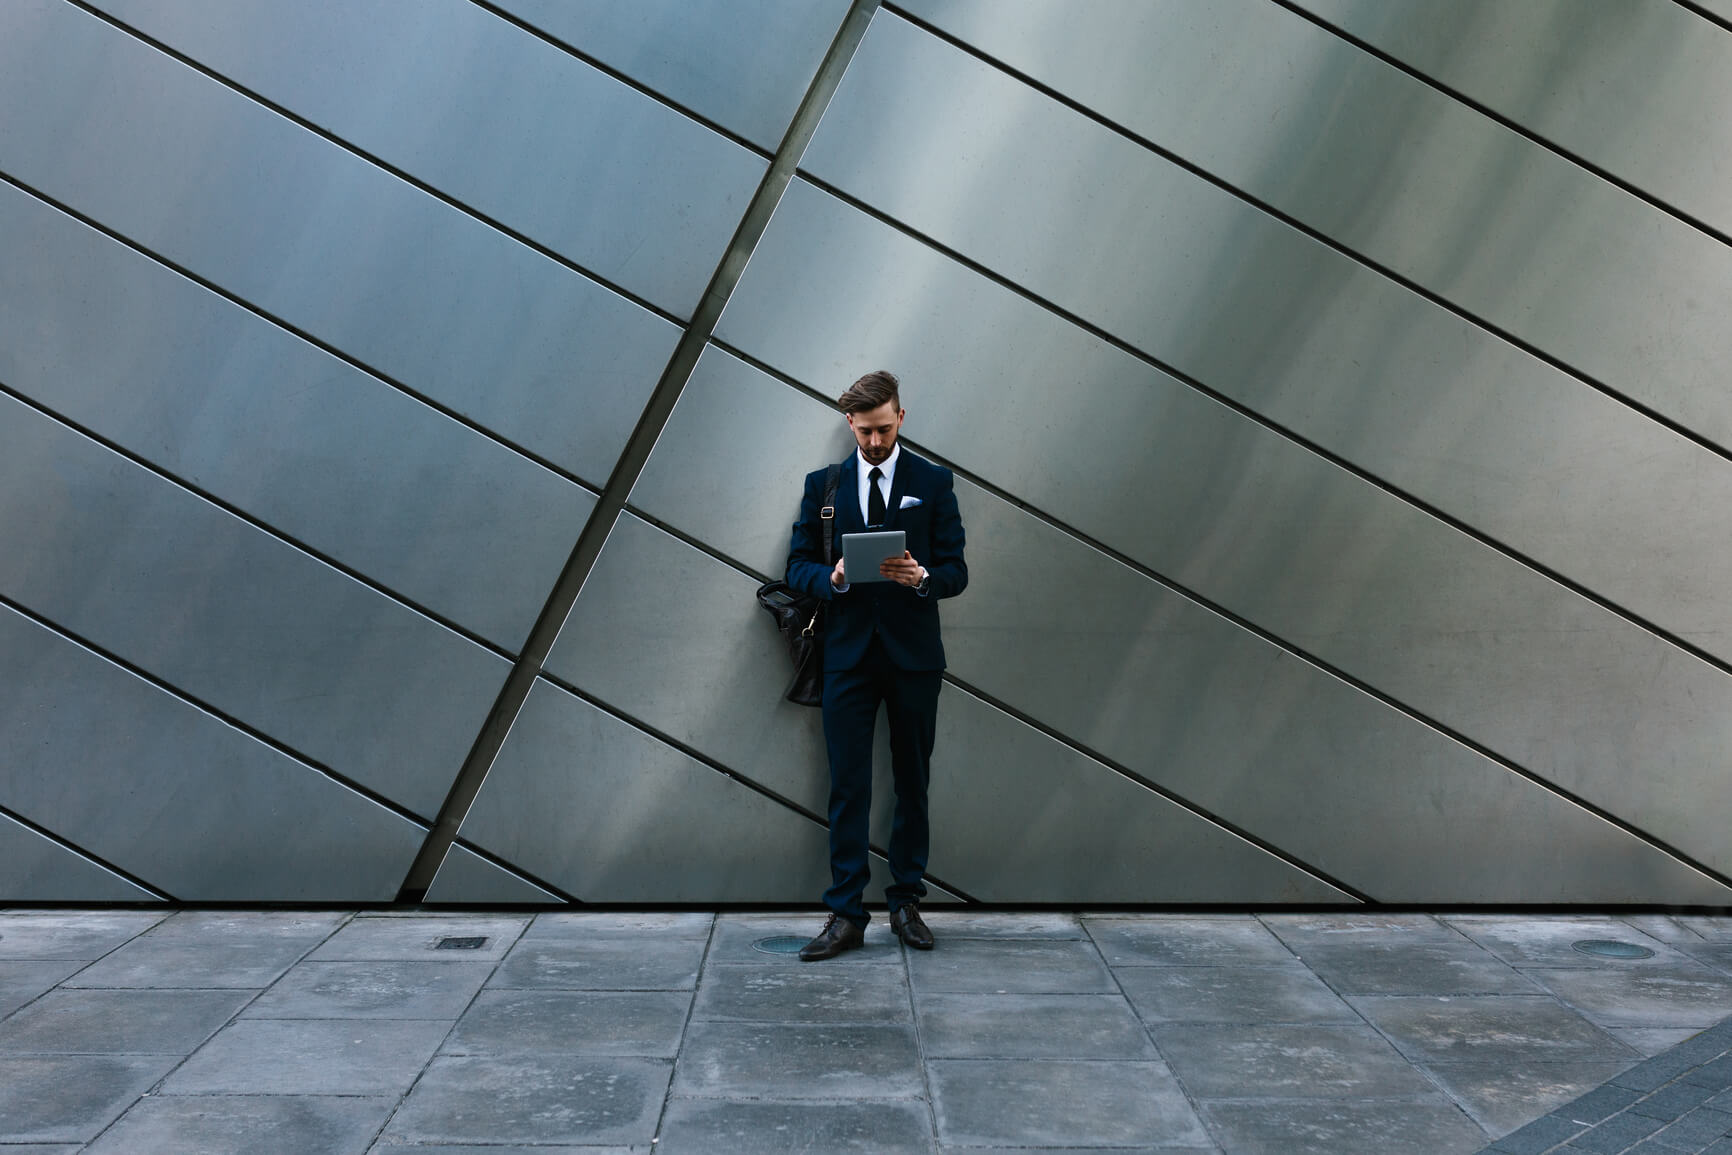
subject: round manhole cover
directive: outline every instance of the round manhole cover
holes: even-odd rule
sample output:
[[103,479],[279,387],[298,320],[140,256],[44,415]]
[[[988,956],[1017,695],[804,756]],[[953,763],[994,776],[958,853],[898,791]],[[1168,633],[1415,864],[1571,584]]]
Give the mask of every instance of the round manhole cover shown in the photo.
[[754,941],[752,945],[755,950],[769,954],[786,955],[797,954],[809,940],[796,936],[772,936]]
[[1653,957],[1655,952],[1648,948],[1635,944],[1612,940],[1597,940],[1592,939],[1578,941],[1572,944],[1574,950],[1591,956],[1620,959],[1643,959]]

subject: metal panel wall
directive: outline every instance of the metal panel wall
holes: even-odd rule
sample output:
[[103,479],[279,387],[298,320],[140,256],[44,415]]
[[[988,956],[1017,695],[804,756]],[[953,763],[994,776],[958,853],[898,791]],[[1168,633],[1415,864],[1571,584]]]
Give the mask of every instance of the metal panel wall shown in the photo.
[[[0,268],[0,386],[26,396],[49,410],[509,650],[525,637],[594,503],[593,494],[15,188],[0,183],[0,234],[15,238]],[[102,318],[102,340],[92,340],[82,318]]]
[[0,172],[41,192],[594,485],[604,482],[677,338],[676,326],[60,0],[25,0],[7,9],[8,33],[0,42]]
[[[372,0],[191,6],[166,0],[20,0],[0,8],[0,869],[7,898],[348,901],[419,892],[444,903],[813,901],[825,883],[825,775],[818,714],[781,702],[787,659],[751,588],[782,569],[802,473],[851,450],[831,397],[870,367],[904,375],[910,446],[953,467],[970,541],[971,588],[942,607],[949,655],[933,788],[935,901],[1154,903],[1729,903],[1732,849],[1723,785],[1732,738],[1732,405],[1722,384],[1732,263],[1720,128],[1732,42],[1713,9],[1643,0],[1426,1],[896,0],[871,18],[845,1]],[[410,872],[443,804],[463,840]],[[497,759],[481,725],[499,698],[509,730]],[[887,836],[889,781],[881,742],[875,839]]]
[[270,0],[237,0],[211,10],[171,0],[101,0],[98,7],[264,97],[576,262],[587,270],[680,316],[690,315],[767,163],[760,158],[466,0],[309,0],[286,6]]
[[1684,6],[1667,0],[1524,0],[1519,4],[1481,0],[1298,0],[1300,6],[1330,25],[1366,43],[1723,233],[1732,233],[1732,124],[1723,113],[1732,101],[1732,40]]
[[[0,804],[181,900],[274,901],[381,901],[392,897],[425,832],[421,827],[7,608],[0,606],[0,648],[8,692],[0,700],[0,750],[7,752],[0,778]],[[72,898],[77,892],[44,888],[33,893],[7,892],[6,898]]]

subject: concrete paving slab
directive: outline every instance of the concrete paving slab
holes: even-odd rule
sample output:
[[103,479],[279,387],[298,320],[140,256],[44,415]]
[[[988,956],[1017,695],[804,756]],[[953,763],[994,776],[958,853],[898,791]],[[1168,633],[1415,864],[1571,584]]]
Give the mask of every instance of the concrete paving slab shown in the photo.
[[692,1011],[694,1019],[773,1022],[909,1023],[912,1018],[909,988],[903,967],[895,964],[877,967],[832,967],[802,963],[791,958],[780,965],[710,965],[705,968]]
[[674,1094],[687,1097],[762,1098],[783,1100],[916,1098],[926,1093],[913,1025],[836,1024],[830,1025],[693,1022],[688,1029],[674,1084]]
[[1211,1145],[1202,1147],[1182,1146],[1138,1147],[1134,1148],[1116,1147],[1050,1147],[1004,1146],[1000,1145],[982,1146],[973,1145],[963,1146],[941,1145],[935,1149],[940,1155],[1044,1155],[1127,1155],[1132,1152],[1156,1155],[1221,1155],[1221,1148]]
[[1461,943],[1464,937],[1436,917],[1428,914],[1267,914],[1259,916],[1261,922],[1298,954],[1309,948],[1349,945],[1366,942],[1408,942]]
[[690,990],[695,988],[706,945],[705,939],[647,939],[630,937],[575,940],[567,942],[523,942],[514,948],[489,981],[489,987],[531,989],[648,990]]
[[1225,1149],[1238,1155],[1463,1155],[1481,1150],[1489,1137],[1444,1095],[1434,1093],[1403,1101],[1323,1101],[1203,1103],[1203,1109]]
[[1630,1066],[1640,1058],[1584,1016],[1548,997],[1421,997],[1355,997],[1349,1001],[1405,1054],[1422,1063],[1480,1061],[1521,1066],[1530,1063],[1600,1060]]
[[89,1155],[138,1155],[142,1152],[173,1152],[177,1155],[308,1155],[363,1155],[397,1103],[394,1098],[218,1096],[153,1096],[142,1099],[86,1150]]
[[1463,941],[1456,943],[1365,943],[1355,946],[1308,947],[1300,952],[1303,962],[1336,991],[1345,995],[1536,995],[1543,991],[1518,971],[1474,943]]
[[1623,915],[1619,920],[1651,938],[1674,945],[1680,945],[1687,942],[1704,942],[1701,936],[1684,926],[1674,917],[1661,914]]
[[747,1151],[769,1155],[800,1152],[862,1151],[882,1155],[926,1155],[932,1149],[933,1131],[930,1111],[923,1101],[900,1101],[865,1103],[798,1103],[675,1098],[669,1100],[656,1150],[661,1155],[713,1155],[717,1152]]
[[683,992],[606,992],[522,990],[486,990],[479,995],[442,1048],[441,1054],[505,1057],[535,1055],[630,1056],[672,1059],[677,1054],[693,996]]
[[[1576,968],[1587,969],[1609,966],[1660,965],[1682,958],[1680,952],[1619,919],[1554,917],[1517,919],[1505,916],[1449,916],[1443,920],[1504,962],[1517,967]],[[1654,950],[1655,958],[1647,960],[1610,960],[1575,951],[1573,944],[1585,940],[1613,940]]]
[[82,1144],[16,1144],[6,1143],[3,1149],[3,1155],[75,1155],[85,1149]]
[[166,987],[259,989],[270,985],[298,960],[338,929],[349,916],[345,913],[182,911],[168,918],[91,965],[66,985],[81,987]]
[[1674,916],[1676,922],[1707,941],[1727,942],[1732,940],[1732,917],[1692,915]]
[[1011,1144],[1112,1146],[1150,1148],[1206,1145],[1210,1138],[1166,1065],[1160,1062],[936,1060],[930,1064],[934,1109],[940,1141],[949,1145]]
[[96,1136],[179,1061],[179,1056],[123,1055],[83,1055],[79,1056],[0,1056],[0,1135],[15,1143],[84,1143]]
[[1693,959],[1725,975],[1732,976],[1732,943],[1716,943],[1700,942],[1695,944],[1683,945],[1678,949]]
[[1637,1028],[1605,1027],[1606,1032],[1644,1057],[1651,1057],[1666,1051],[1699,1033],[1696,1028]]
[[38,961],[0,961],[0,1018],[4,1018],[75,974],[87,964],[72,960],[42,960]]
[[488,940],[482,949],[461,952],[468,961],[499,960],[511,948],[530,921],[529,917],[480,917],[461,915],[402,917],[364,914],[354,917],[307,958],[311,961],[353,961],[416,960],[432,958],[441,940],[448,937],[484,937]]
[[1499,1138],[1527,1124],[1539,1115],[1577,1099],[1626,1069],[1627,1063],[1606,1061],[1513,1063],[1500,1058],[1481,1062],[1427,1064],[1427,1069],[1450,1096],[1493,1138]]
[[1083,925],[1111,966],[1283,964],[1293,962],[1294,954],[1254,917],[1201,918],[1179,917],[1120,919],[1091,917],[1083,918]]
[[304,962],[296,966],[245,1010],[245,1018],[302,1019],[458,1019],[496,966],[488,961],[469,962],[437,957],[432,961]]
[[707,939],[717,916],[706,912],[596,911],[557,911],[538,914],[523,936],[524,941],[536,943],[583,941],[604,937],[623,937],[635,940],[663,938],[684,938]]
[[168,917],[168,911],[65,911],[46,910],[27,912],[0,912],[0,960],[96,960]]
[[1198,1098],[1323,1098],[1356,1099],[1423,1096],[1433,1087],[1397,1050],[1368,1026],[1306,1025],[1208,1025],[1174,1024],[1154,1026],[1155,1043],[1191,1094]]
[[1141,1023],[1120,996],[1092,995],[1015,995],[923,994],[917,1001],[921,1045],[926,1058],[1073,1059],[1155,1060],[1159,1058]]
[[1087,941],[955,939],[929,952],[908,952],[908,970],[915,989],[920,992],[943,992],[1005,994],[1118,993],[1118,988],[1093,945]]
[[1359,1023],[1359,1015],[1298,961],[1281,964],[1246,966],[1120,967],[1113,971],[1133,1008],[1146,1022],[1273,1023]]
[[148,990],[81,990],[61,988],[41,997],[0,1024],[0,1053],[157,1053],[188,1054],[220,1029],[254,996],[252,991]]
[[450,1023],[437,1021],[353,1020],[241,1020],[228,1026],[187,1060],[163,1085],[163,1094],[402,1095],[414,1083],[450,1029]]
[[1732,978],[1691,960],[1662,966],[1587,970],[1530,970],[1523,973],[1602,1026],[1678,1027],[1707,1028],[1732,1014]]
[[503,1058],[444,1056],[435,1059],[385,1130],[387,1137],[397,1142],[487,1144],[650,1144],[667,1090],[672,1064],[660,1060],[558,1056]]
[[1002,912],[973,912],[965,910],[927,910],[922,908],[923,919],[933,931],[935,937],[980,938],[1039,938],[1080,939],[1086,937],[1079,918],[1075,915],[1053,912],[1012,913]]
[[[822,930],[824,916],[810,912],[790,914],[739,915],[725,914],[718,917],[708,956],[710,963],[745,964],[788,963],[789,956],[771,956],[753,948],[753,944],[766,938],[791,937],[807,940]],[[890,932],[884,919],[875,919],[866,929],[866,946],[822,962],[825,968],[859,965],[900,965],[901,945]]]

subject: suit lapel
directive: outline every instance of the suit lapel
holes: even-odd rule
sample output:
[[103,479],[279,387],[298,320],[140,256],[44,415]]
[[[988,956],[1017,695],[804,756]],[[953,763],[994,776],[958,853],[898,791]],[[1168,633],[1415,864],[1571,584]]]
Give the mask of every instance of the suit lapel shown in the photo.
[[866,529],[860,508],[859,491],[858,454],[851,454],[842,464],[836,496],[836,532],[838,540],[836,547],[839,555],[841,534],[860,532]]
[[913,454],[904,447],[899,458],[893,480],[887,505],[885,529],[896,529],[901,513],[901,499],[907,491],[915,469],[915,459]]

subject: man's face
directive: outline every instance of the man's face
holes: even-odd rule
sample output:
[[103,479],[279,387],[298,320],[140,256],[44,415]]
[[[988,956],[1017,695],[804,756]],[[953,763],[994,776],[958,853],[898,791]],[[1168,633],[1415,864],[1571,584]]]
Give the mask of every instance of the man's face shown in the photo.
[[887,401],[874,409],[847,414],[847,419],[863,457],[870,465],[881,465],[893,451],[905,411],[897,409],[894,401]]

